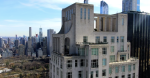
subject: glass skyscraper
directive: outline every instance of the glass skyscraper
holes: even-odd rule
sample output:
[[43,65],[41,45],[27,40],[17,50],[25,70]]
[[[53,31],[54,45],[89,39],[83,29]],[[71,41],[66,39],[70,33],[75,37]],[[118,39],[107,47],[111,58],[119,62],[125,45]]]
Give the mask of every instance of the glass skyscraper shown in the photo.
[[105,1],[101,1],[100,4],[100,14],[108,14],[108,5]]
[[123,12],[128,11],[140,11],[140,0],[122,0],[122,10]]
[[101,1],[100,4],[100,14],[108,14],[108,7],[109,9],[108,5],[105,1]]
[[84,4],[88,4],[88,0],[84,0]]
[[135,11],[130,11],[126,12],[123,13],[129,14],[128,15],[128,30],[127,35],[128,33],[128,38],[127,38],[130,43],[131,41],[131,57],[138,57],[139,59],[139,78],[150,78],[150,73],[149,75],[150,71],[150,34],[149,36],[150,30],[150,14],[148,13],[141,12]]

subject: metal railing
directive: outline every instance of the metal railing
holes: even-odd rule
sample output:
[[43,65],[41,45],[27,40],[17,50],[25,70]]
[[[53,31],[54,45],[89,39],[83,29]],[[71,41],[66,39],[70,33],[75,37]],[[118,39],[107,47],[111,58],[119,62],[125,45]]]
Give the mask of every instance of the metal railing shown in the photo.
[[118,52],[127,52],[127,50],[118,50]]
[[97,42],[99,43],[91,42],[76,42],[76,44],[108,44],[108,42]]

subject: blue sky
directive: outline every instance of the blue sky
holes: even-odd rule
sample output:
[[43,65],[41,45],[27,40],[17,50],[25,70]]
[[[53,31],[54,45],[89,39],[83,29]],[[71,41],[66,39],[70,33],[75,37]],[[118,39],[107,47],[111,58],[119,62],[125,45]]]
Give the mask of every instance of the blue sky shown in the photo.
[[[43,28],[43,33],[45,37],[47,34],[47,29],[53,29],[57,32],[60,30],[61,26],[61,9],[66,7],[76,2],[82,2],[85,0],[0,0],[0,36],[14,36],[17,34],[18,36],[22,36],[24,35],[28,36],[29,32],[29,27],[32,27],[32,35],[34,35],[39,32],[39,27]],[[118,12],[121,12],[122,8],[122,0],[103,0],[106,1],[108,3],[109,7],[109,14],[114,14]],[[149,12],[150,13],[149,7],[150,0],[141,0],[141,11]],[[90,0],[89,3],[94,5],[94,11],[95,13],[99,13],[100,12],[100,8],[99,8],[101,0]]]

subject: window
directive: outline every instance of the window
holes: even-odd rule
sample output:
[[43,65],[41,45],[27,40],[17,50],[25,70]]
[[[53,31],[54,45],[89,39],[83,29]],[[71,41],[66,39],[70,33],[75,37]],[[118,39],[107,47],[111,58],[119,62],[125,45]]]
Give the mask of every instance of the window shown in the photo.
[[75,67],[79,66],[78,65],[78,60],[75,60]]
[[119,37],[117,37],[117,44],[119,41]]
[[106,76],[106,69],[105,69],[103,70],[102,71],[102,76]]
[[57,75],[59,75],[59,68],[57,68]]
[[98,48],[92,48],[92,55],[98,55]]
[[90,9],[88,9],[88,19],[90,19]]
[[96,73],[96,77],[98,77],[98,73],[99,74],[97,69]]
[[85,61],[86,60],[82,59],[80,61],[80,66],[83,67],[85,63]]
[[80,11],[81,12],[80,15],[80,19],[82,19],[82,7]]
[[93,78],[93,71],[91,71],[91,77],[89,78]]
[[96,36],[96,43],[100,43],[100,37],[98,36]]
[[112,74],[112,69],[113,68],[109,67],[109,74]]
[[133,70],[135,70],[135,64],[133,64]]
[[82,71],[79,71],[78,74],[78,78],[83,78],[82,75]]
[[68,60],[67,63],[67,68],[71,68],[72,66],[72,60]]
[[69,19],[69,14],[70,14],[68,10],[68,21]]
[[102,54],[107,54],[107,48],[102,48]]
[[119,73],[119,67],[117,67],[119,66],[115,67],[115,73]]
[[115,41],[114,42],[115,38],[116,37],[111,37],[111,43],[114,43]]
[[125,66],[122,66],[122,72],[125,72]]
[[122,18],[122,25],[124,25],[124,18]]
[[91,61],[91,68],[98,68],[98,59],[94,59],[92,60]]
[[122,75],[122,78],[125,78],[125,75]]
[[72,10],[72,15],[73,13],[73,8]]
[[53,72],[55,72],[55,65],[53,65]]
[[80,56],[84,56],[85,54],[85,48],[79,48],[79,54]]
[[67,20],[67,10],[66,12],[66,22]]
[[110,62],[115,62],[115,55],[110,55]]
[[86,78],[88,78],[88,71],[86,71]]
[[131,65],[128,65],[128,71],[131,72]]
[[63,68],[62,63],[62,58],[60,62],[61,62],[60,65],[61,70]]
[[86,43],[88,42],[88,37],[87,36],[83,36],[83,42]]
[[67,74],[67,78],[72,78],[72,72],[68,72]]
[[107,64],[106,60],[107,61],[106,59],[102,59],[102,65],[105,66],[106,66],[106,62]]
[[111,46],[111,52],[114,52],[114,46]]
[[61,70],[61,76],[59,77],[63,78],[63,72]]
[[128,78],[131,78],[131,76],[132,75],[128,74]]
[[86,7],[84,10],[84,19],[86,19]]
[[125,37],[121,36],[121,42],[124,42],[124,38]]
[[119,78],[117,75],[115,78]]
[[132,76],[134,77],[131,78],[135,78],[135,73],[134,72]]
[[58,66],[59,64],[59,57],[58,59]]
[[71,15],[72,13],[70,9],[70,11],[70,21],[71,19]]
[[88,60],[86,60],[86,67],[88,67]]
[[121,51],[124,51],[124,46],[122,44],[121,49]]
[[107,42],[107,37],[105,35],[103,38],[103,42]]
[[120,55],[120,61],[125,61],[126,59],[126,55]]
[[56,58],[56,66],[57,64],[57,56]]

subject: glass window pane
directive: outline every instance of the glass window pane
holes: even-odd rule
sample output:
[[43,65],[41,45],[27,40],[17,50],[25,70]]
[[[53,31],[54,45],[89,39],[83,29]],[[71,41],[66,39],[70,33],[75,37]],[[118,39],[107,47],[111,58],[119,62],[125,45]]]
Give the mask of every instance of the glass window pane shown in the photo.
[[81,7],[80,19],[82,19],[82,9]]
[[115,41],[114,42],[115,38],[116,37],[111,37],[111,42],[114,43]]

